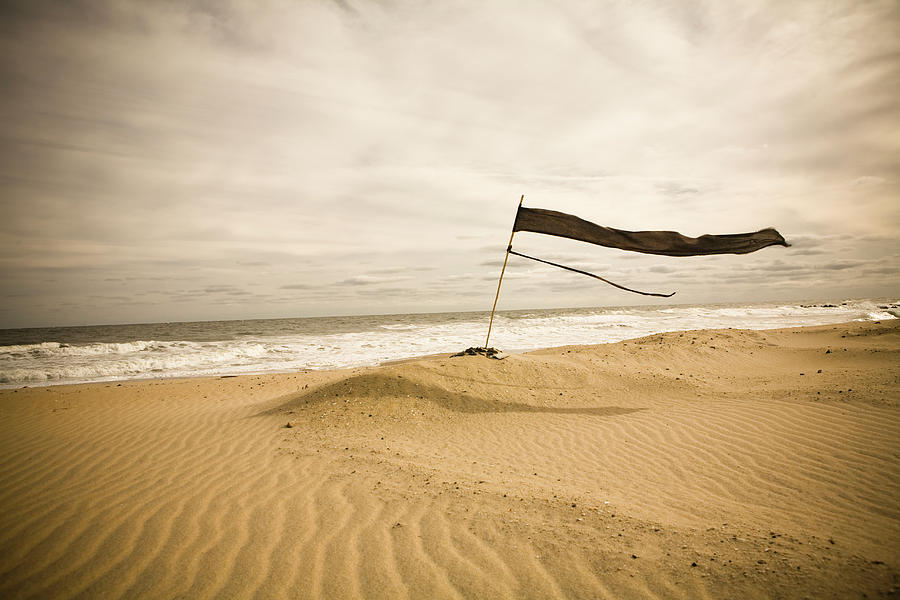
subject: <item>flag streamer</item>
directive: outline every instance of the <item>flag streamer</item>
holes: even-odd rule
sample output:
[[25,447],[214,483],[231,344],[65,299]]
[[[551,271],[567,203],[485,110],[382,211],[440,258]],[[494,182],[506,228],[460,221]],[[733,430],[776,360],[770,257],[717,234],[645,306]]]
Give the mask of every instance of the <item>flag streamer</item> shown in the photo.
[[568,238],[613,248],[650,254],[673,256],[689,256],[719,254],[747,254],[772,245],[790,246],[773,227],[750,233],[715,235],[709,234],[694,238],[672,231],[626,231],[598,225],[569,214],[543,209],[519,207],[512,231],[526,231]]
[[519,231],[533,232],[562,237],[629,251],[668,256],[689,256],[723,254],[744,254],[753,252],[772,245],[790,246],[777,230],[769,228],[749,233],[714,235],[707,234],[694,238],[672,231],[627,231],[598,225],[570,214],[544,209],[523,207],[524,194],[520,200],[501,271],[493,306],[491,310],[485,349],[489,346],[490,334],[505,269],[510,254],[578,273],[594,278],[622,290],[642,295],[669,298],[676,292],[667,294],[641,291],[622,286],[590,272],[530,256],[512,250],[512,244],[515,233]]
[[667,298],[673,296],[675,292],[667,294],[661,293],[645,292],[633,289],[617,284],[595,274],[589,272],[541,259],[520,253],[509,249],[508,253],[518,256],[578,273],[597,279],[622,290],[642,295],[648,296],[665,297]]

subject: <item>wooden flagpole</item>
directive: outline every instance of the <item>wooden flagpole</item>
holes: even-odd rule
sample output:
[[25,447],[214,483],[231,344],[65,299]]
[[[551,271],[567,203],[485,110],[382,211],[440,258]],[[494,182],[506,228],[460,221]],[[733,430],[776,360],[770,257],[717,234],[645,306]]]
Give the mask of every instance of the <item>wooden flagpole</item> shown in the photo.
[[[485,343],[485,349],[489,347],[489,340],[495,311],[499,297],[500,289],[507,264],[509,255],[512,247],[512,243],[515,232],[514,228],[511,233],[506,252],[503,265],[498,283],[498,286],[490,317],[489,326]],[[520,197],[519,208],[522,204],[524,199],[524,194]],[[518,213],[518,208],[517,209],[517,215]]]

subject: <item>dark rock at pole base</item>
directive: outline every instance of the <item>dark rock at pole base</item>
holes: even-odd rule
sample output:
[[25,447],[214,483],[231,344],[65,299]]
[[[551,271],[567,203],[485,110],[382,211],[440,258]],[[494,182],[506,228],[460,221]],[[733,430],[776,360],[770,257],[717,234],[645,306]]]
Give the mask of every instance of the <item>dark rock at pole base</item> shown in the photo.
[[463,351],[450,356],[452,357],[471,356],[480,355],[499,360],[501,360],[507,356],[493,347],[489,348],[479,347],[470,347]]

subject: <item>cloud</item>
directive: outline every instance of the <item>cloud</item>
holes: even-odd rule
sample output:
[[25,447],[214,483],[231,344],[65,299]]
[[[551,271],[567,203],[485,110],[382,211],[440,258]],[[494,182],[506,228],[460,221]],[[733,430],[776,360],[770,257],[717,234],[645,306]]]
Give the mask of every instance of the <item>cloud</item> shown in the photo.
[[389,276],[367,275],[357,275],[335,283],[338,286],[365,286],[411,280],[414,277],[408,276]]
[[199,291],[208,294],[218,294],[241,295],[248,294],[245,290],[240,289],[233,285],[226,284],[224,285],[215,285],[206,287]]
[[820,268],[827,270],[842,270],[860,267],[866,263],[866,261],[858,260],[836,260],[838,261],[833,261],[820,265]]
[[[485,284],[496,279],[517,202],[559,210],[620,229],[667,229],[692,235],[750,230],[775,224],[793,244],[775,263],[766,255],[664,264],[642,257],[522,235],[515,238],[529,254],[574,266],[674,276],[687,270],[721,282],[736,273],[798,276],[819,271],[855,272],[853,280],[829,289],[852,296],[859,289],[893,291],[880,274],[838,266],[894,253],[900,233],[896,163],[900,142],[896,136],[900,8],[890,0],[864,3],[840,0],[823,12],[815,1],[757,3],[751,8],[723,3],[637,4],[564,2],[505,6],[485,4],[228,2],[122,3],[111,0],[60,2],[37,1],[4,4],[0,18],[0,112],[11,117],[0,128],[0,175],[4,181],[0,226],[0,293],[24,294],[6,304],[1,326],[207,318],[367,312],[380,297],[379,312],[417,309],[400,301],[397,283],[415,290],[443,289],[450,309],[476,309]],[[519,306],[551,306],[584,300],[629,303],[628,296],[550,296],[537,285],[517,290]],[[100,297],[141,297],[150,292],[173,295],[179,306],[109,310]],[[508,267],[510,280],[559,278],[552,269],[534,271],[517,261]],[[718,299],[747,299],[745,287],[719,285]],[[241,309],[224,308],[220,302],[242,301]]]

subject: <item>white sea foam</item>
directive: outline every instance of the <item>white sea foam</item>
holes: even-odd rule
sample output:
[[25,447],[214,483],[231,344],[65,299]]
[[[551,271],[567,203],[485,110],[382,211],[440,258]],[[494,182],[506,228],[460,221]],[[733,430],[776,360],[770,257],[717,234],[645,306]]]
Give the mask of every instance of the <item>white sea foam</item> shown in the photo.
[[[173,377],[353,367],[430,354],[447,353],[483,343],[487,317],[477,313],[455,313],[433,317],[405,316],[366,317],[363,324],[348,328],[346,318],[318,320],[316,331],[307,331],[300,320],[286,320],[296,326],[294,333],[274,334],[283,330],[283,322],[266,327],[266,322],[256,322],[264,334],[251,336],[243,332],[208,341],[173,340],[169,341],[142,340],[119,342],[66,343],[50,340],[38,343],[0,346],[0,386],[5,387],[156,377]],[[648,307],[604,309],[581,309],[501,313],[495,318],[490,345],[509,350],[523,350],[564,345],[609,343],[667,331],[730,327],[760,329],[833,323],[857,320],[884,320],[897,318],[891,311],[896,304],[886,305],[865,300],[830,305],[762,304],[753,305]],[[172,324],[174,336],[180,327],[203,331],[204,324]],[[207,325],[206,338],[213,334],[212,325]]]

